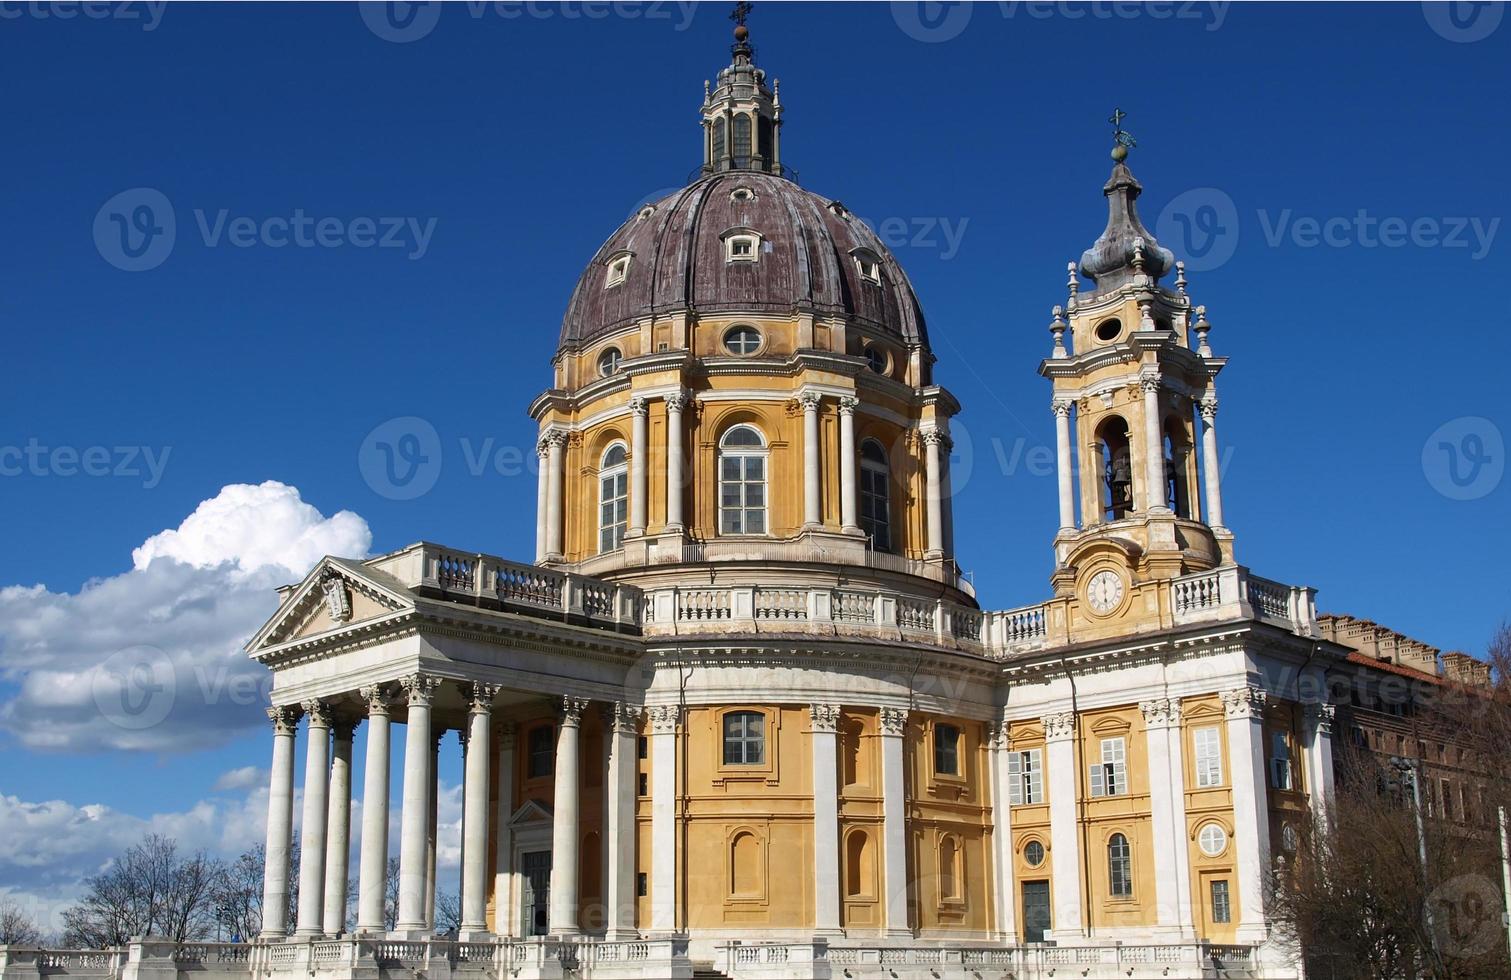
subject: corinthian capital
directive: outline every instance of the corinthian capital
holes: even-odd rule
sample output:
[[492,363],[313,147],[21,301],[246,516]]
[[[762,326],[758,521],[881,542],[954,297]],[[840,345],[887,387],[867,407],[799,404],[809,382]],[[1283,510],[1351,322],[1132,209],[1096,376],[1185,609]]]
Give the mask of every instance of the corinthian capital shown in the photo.
[[407,702],[410,706],[429,706],[435,692],[439,685],[439,678],[420,674],[414,674],[400,680],[400,684],[405,695]]
[[676,705],[655,705],[646,709],[650,719],[653,734],[660,735],[675,733],[680,719],[680,708]]
[[630,399],[628,404],[631,415],[639,417],[644,417],[648,415],[648,402],[644,397],[636,396]]
[[580,725],[582,712],[587,708],[589,702],[585,699],[575,698],[571,696],[563,696],[558,706],[559,720],[564,727],[576,727]]
[[330,728],[332,721],[332,714],[329,704],[319,699],[310,699],[302,702],[301,707],[308,718],[310,727]]
[[1252,718],[1260,716],[1266,703],[1266,693],[1261,689],[1253,685],[1221,692],[1221,699],[1224,706],[1226,716],[1230,718]]
[[689,397],[687,393],[683,391],[678,391],[666,396],[665,401],[666,407],[669,413],[680,413],[689,403]]
[[1162,379],[1156,371],[1155,373],[1149,373],[1141,374],[1139,378],[1139,386],[1144,393],[1158,393],[1162,386]]
[[1058,740],[1072,738],[1075,728],[1075,715],[1070,712],[1059,712],[1043,716],[1041,720],[1047,740]]
[[797,399],[805,412],[818,410],[821,403],[821,397],[817,392],[809,391],[799,392]]
[[859,399],[853,396],[846,395],[838,399],[839,412],[842,416],[847,415],[852,415],[860,404]]
[[810,705],[811,725],[813,732],[836,733],[841,710],[839,704],[829,703],[815,703]]
[[1072,402],[1067,399],[1055,399],[1052,403],[1052,414],[1057,417],[1067,417],[1071,414]]
[[907,720],[908,712],[904,709],[893,707],[882,707],[879,713],[880,730],[883,735],[900,737],[904,734]]
[[387,715],[393,699],[392,694],[386,686],[381,684],[361,687],[359,693],[362,699],[366,703],[369,715]]
[[1218,398],[1214,395],[1207,395],[1200,401],[1199,408],[1202,417],[1205,422],[1210,423],[1214,421],[1218,408]]
[[296,733],[300,712],[299,707],[292,705],[274,705],[266,709],[267,715],[272,724],[275,735],[285,735],[292,736]]

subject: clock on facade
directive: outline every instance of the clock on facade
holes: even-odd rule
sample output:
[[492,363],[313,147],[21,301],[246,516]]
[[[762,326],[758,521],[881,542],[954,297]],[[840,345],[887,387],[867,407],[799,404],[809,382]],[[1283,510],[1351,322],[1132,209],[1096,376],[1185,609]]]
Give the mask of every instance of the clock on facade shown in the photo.
[[1092,576],[1088,584],[1086,593],[1087,599],[1093,611],[1099,614],[1106,614],[1114,610],[1121,604],[1124,594],[1124,585],[1121,576],[1111,569],[1104,569]]

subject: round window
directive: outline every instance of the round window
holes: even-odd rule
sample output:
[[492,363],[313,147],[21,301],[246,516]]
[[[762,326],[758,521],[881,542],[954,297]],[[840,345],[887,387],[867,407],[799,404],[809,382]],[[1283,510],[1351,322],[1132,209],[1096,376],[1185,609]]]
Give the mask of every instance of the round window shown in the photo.
[[743,325],[731,328],[724,336],[723,343],[728,352],[739,355],[746,355],[755,353],[761,346],[761,335],[755,328]]
[[1120,320],[1112,318],[1103,321],[1096,326],[1095,333],[1097,339],[1105,342],[1115,340],[1122,333],[1122,326]]
[[864,350],[864,356],[870,369],[877,374],[884,376],[888,374],[888,360],[885,352],[875,346],[867,346]]
[[753,199],[754,195],[752,191],[746,187],[737,187],[731,194],[731,200],[735,202],[745,202]]
[[1024,848],[1023,854],[1026,864],[1031,867],[1037,868],[1043,863],[1045,856],[1045,850],[1044,845],[1040,842],[1035,840],[1029,842]]
[[616,373],[623,356],[618,348],[610,347],[599,356],[597,364],[600,375],[606,377]]
[[1227,847],[1227,834],[1222,827],[1214,823],[1209,823],[1202,828],[1199,835],[1199,846],[1205,855],[1213,857],[1220,855]]

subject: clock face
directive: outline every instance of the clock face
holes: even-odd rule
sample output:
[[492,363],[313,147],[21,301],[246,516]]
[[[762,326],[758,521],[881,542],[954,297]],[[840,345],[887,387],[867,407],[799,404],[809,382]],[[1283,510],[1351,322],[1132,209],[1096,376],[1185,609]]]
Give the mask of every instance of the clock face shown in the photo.
[[1099,614],[1106,614],[1117,608],[1121,604],[1124,594],[1124,586],[1121,576],[1113,570],[1105,569],[1092,576],[1087,587],[1087,599],[1092,609]]

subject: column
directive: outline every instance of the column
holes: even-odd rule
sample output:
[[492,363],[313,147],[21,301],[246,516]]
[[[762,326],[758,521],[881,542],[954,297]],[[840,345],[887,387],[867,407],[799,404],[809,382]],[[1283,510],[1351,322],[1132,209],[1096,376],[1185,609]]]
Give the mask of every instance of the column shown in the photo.
[[1189,854],[1187,843],[1180,737],[1180,702],[1172,699],[1152,699],[1139,703],[1145,722],[1152,829],[1155,851],[1154,855],[1156,914],[1156,924],[1174,938],[1194,939],[1194,928],[1189,899]]
[[287,934],[290,892],[290,863],[292,835],[292,804],[294,785],[294,751],[299,712],[294,706],[273,706],[266,710],[273,727],[273,743],[265,856],[262,939],[281,938]]
[[1267,784],[1264,756],[1264,720],[1265,692],[1257,687],[1248,686],[1220,693],[1227,720],[1229,758],[1232,771],[1234,826],[1232,845],[1235,849],[1238,881],[1239,917],[1235,938],[1240,942],[1263,941],[1268,931],[1264,906],[1264,887],[1270,856]]
[[841,911],[837,728],[841,709],[837,703],[817,703],[810,705],[814,807],[815,934],[820,935],[841,935]]
[[996,929],[999,939],[1010,944],[1017,943],[1016,916],[1016,898],[1017,886],[1013,872],[1015,856],[1012,831],[1010,794],[1008,788],[1009,726],[1005,719],[991,722],[989,729],[989,756],[993,834],[993,888],[997,913]]
[[388,848],[390,736],[389,697],[383,687],[371,686],[360,689],[368,709],[368,725],[362,808],[362,823],[359,865],[358,933],[382,933],[385,928],[385,903]]
[[651,906],[651,932],[661,935],[676,933],[677,928],[676,905],[677,862],[676,843],[677,798],[677,733],[681,709],[676,705],[659,705],[648,708],[651,722],[652,841],[650,894]]
[[552,936],[573,936],[581,933],[578,921],[579,849],[579,789],[580,785],[579,758],[581,713],[588,702],[568,696],[562,698],[556,747],[548,931]]
[[684,460],[682,413],[688,402],[688,395],[678,392],[668,396],[665,400],[667,415],[667,505],[666,529],[670,532],[679,534],[683,530]]
[[858,458],[855,445],[854,414],[859,402],[857,398],[846,396],[839,399],[840,435],[841,526],[844,531],[858,531],[857,512],[857,474]]
[[403,933],[424,934],[428,918],[424,907],[427,889],[427,845],[430,817],[430,790],[434,775],[432,767],[431,701],[438,683],[436,678],[413,674],[402,682],[408,703],[404,764],[404,776],[401,818],[399,901],[396,929]]
[[433,730],[430,742],[429,783],[429,812],[427,832],[425,870],[426,876],[425,887],[424,912],[427,933],[434,933],[437,877],[438,789],[438,769],[439,747],[448,729],[438,728]]
[[1076,525],[1073,492],[1073,466],[1070,433],[1070,415],[1072,404],[1069,400],[1056,399],[1052,406],[1055,419],[1059,508],[1059,525],[1062,532],[1075,531]]
[[820,493],[821,470],[820,466],[819,419],[820,396],[813,392],[802,392],[799,397],[804,417],[804,527],[815,528],[822,524]]
[[547,466],[548,470],[548,486],[546,516],[546,543],[547,559],[558,559],[562,557],[563,517],[564,452],[567,439],[566,432],[552,431],[546,437],[548,448]]
[[630,399],[631,425],[629,511],[627,534],[631,536],[641,536],[645,532],[647,520],[647,474],[646,459],[648,451],[648,407],[644,398],[636,397]]
[[346,932],[350,841],[350,821],[353,736],[360,719],[341,719],[334,722],[333,731],[334,737],[329,782],[329,808],[327,842],[325,857],[324,933],[331,937]]
[[642,708],[619,701],[606,712],[609,731],[605,848],[606,852],[606,903],[608,907],[607,938],[611,940],[636,937],[634,922],[636,896],[635,886],[637,772],[637,744]]
[[941,448],[946,438],[944,433],[937,428],[924,431],[921,437],[925,447],[926,481],[927,537],[925,559],[937,559],[943,558],[943,533]]
[[1215,528],[1224,526],[1221,500],[1220,469],[1215,429],[1215,418],[1218,406],[1218,399],[1210,393],[1200,403],[1200,411],[1203,421],[1202,444],[1202,467],[1205,485],[1208,525]]
[[486,909],[490,773],[490,756],[492,752],[491,723],[492,702],[498,690],[497,685],[472,684],[468,721],[463,793],[464,797],[464,828],[460,937],[474,940],[487,935]]
[[1334,788],[1334,780],[1332,744],[1335,706],[1329,703],[1309,702],[1304,707],[1303,733],[1306,770],[1306,787],[1318,826],[1326,827]]
[[1140,385],[1143,395],[1143,407],[1145,446],[1144,512],[1169,511],[1166,500],[1167,480],[1164,464],[1163,440],[1161,434],[1159,396],[1161,384],[1160,376],[1156,373],[1140,375]]
[[538,460],[536,516],[536,563],[544,560],[548,552],[549,467],[549,447],[547,439],[543,438],[538,443],[536,449]]
[[499,732],[496,757],[498,793],[496,827],[497,836],[494,893],[494,932],[501,937],[515,937],[518,933],[518,918],[514,903],[514,866],[511,822],[514,816],[515,726],[509,722],[500,722],[493,727]]
[[907,719],[906,709],[883,707],[879,712],[883,803],[883,858],[886,905],[886,937],[911,938],[912,934],[908,917],[908,891],[909,877],[907,865],[906,790],[904,767],[904,741]]
[[330,757],[330,732],[331,720],[329,706],[318,700],[308,700],[302,706],[308,719],[305,775],[304,779],[298,909],[296,934],[305,938],[323,935],[326,834],[327,830]]
[[1044,715],[1042,722],[1046,737],[1045,776],[1050,807],[1052,934],[1055,939],[1083,937],[1084,933],[1081,887],[1081,857],[1077,836],[1078,766],[1075,742],[1076,719],[1072,712]]

